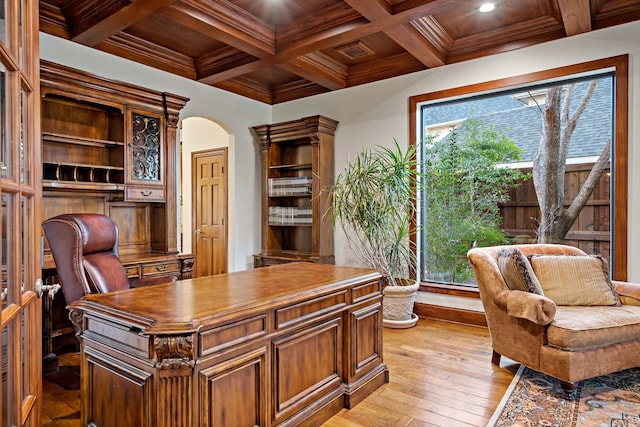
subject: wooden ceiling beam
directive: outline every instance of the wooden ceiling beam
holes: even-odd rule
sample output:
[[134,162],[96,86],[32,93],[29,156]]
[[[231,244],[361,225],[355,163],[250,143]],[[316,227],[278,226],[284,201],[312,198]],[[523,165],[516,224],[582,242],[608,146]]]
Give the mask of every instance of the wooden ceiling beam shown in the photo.
[[255,62],[256,58],[235,48],[228,46],[221,47],[223,48],[212,51],[200,56],[195,59],[196,68],[198,76],[204,76],[214,74]]
[[224,0],[183,0],[179,3],[162,11],[163,15],[204,35],[222,42],[259,58],[275,55],[275,30],[249,13]]
[[65,18],[60,9],[60,8],[47,3],[40,2],[39,7],[39,17],[40,31],[46,33],[54,35],[61,38],[68,39],[70,38],[68,27],[65,22]]
[[[408,23],[411,21],[427,15],[445,10],[455,3],[450,0],[410,0],[412,8],[404,8],[373,22],[354,21],[352,20],[322,31],[314,32],[308,31],[306,36],[295,41],[278,46],[277,53],[272,57],[264,57],[249,64],[245,64],[237,68],[223,71],[218,73],[200,77],[198,81],[207,84],[212,84],[257,70],[263,67],[282,63],[313,52],[331,48],[359,40],[364,37],[388,30],[395,26]],[[367,6],[367,0],[359,0],[365,7]]]
[[[106,12],[104,18],[89,26],[75,25],[70,25],[74,30],[71,35],[71,40],[84,45],[92,47],[125,29],[147,16],[176,2],[178,0],[139,0],[130,3],[120,9],[115,13]],[[81,15],[78,20],[81,22],[91,22]]]
[[290,101],[304,97],[327,93],[327,89],[324,88],[313,83],[303,79],[301,79],[288,83],[279,85],[276,87],[272,88],[272,104]]
[[590,8],[590,0],[558,0],[562,20],[565,30],[566,36],[571,36],[591,31],[592,29],[591,13]]
[[245,77],[238,77],[240,78],[226,80],[214,85],[215,87],[253,99],[268,104],[273,104],[272,89],[256,81]]
[[[384,29],[384,33],[397,43],[427,67],[430,68],[445,65],[445,53],[433,45],[414,28],[406,22],[402,24]],[[373,22],[393,16],[393,12],[389,4],[384,0],[344,0],[348,4],[369,20]]]
[[113,36],[103,42],[97,44],[95,48],[114,55],[124,58],[161,70],[194,80],[196,79],[196,75],[194,63],[192,58],[169,49],[164,48],[158,45],[123,32],[121,32]]
[[[354,28],[354,24],[345,24],[326,32],[332,34],[318,33],[284,47],[273,56],[265,57],[243,65],[207,75],[203,75],[198,78],[198,81],[205,84],[214,84],[229,79],[235,78],[260,69],[267,66],[271,66],[289,61],[316,51],[330,48],[337,43],[334,38],[349,32]],[[346,37],[344,43],[350,42],[359,39],[359,37]]]
[[399,26],[385,31],[387,35],[428,68],[431,68],[445,65],[446,52],[439,50],[416,30],[416,29],[409,24],[403,24]]
[[331,90],[338,90],[346,87],[347,81],[348,67],[340,63],[327,55],[320,52],[315,52],[278,64],[278,67],[304,78],[312,82]]

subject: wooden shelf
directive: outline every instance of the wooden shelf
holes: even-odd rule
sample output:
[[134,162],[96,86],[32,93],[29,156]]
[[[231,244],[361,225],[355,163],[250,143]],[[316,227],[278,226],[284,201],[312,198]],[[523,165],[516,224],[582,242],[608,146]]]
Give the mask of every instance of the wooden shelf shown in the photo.
[[279,169],[300,170],[305,169],[309,169],[313,168],[311,163],[306,163],[304,164],[295,164],[275,165],[269,166],[269,169],[275,170]]
[[124,142],[105,140],[96,139],[80,137],[81,136],[67,135],[43,132],[42,137],[43,142],[53,142],[70,144],[87,146],[102,147],[109,147],[124,146]]
[[270,222],[269,225],[269,226],[276,227],[313,227],[313,224],[305,224],[293,223],[289,224],[281,223],[274,223]]
[[92,184],[90,185],[101,184],[110,186],[124,184],[124,167],[104,165],[96,165],[77,163],[59,163],[43,162],[43,181],[64,183],[81,184]]
[[123,171],[124,167],[115,166],[107,165],[81,164],[83,163],[71,163],[57,162],[53,163],[49,162],[43,162],[43,164],[48,165],[55,165],[63,167],[75,167],[84,168],[97,169],[112,170]]
[[107,192],[116,191],[124,191],[125,186],[123,184],[103,183],[78,182],[70,181],[46,180],[42,180],[42,187],[46,188],[64,190],[82,190],[103,191]]

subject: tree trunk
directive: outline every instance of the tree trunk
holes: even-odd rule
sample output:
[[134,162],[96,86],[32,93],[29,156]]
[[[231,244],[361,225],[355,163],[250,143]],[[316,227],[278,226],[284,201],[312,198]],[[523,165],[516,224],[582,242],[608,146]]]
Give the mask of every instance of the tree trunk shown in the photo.
[[577,109],[571,114],[570,108],[574,93],[575,85],[561,86],[552,87],[547,90],[542,123],[542,136],[540,145],[533,162],[533,177],[536,194],[541,214],[537,234],[538,243],[557,243],[562,241],[577,218],[607,166],[609,160],[611,141],[609,140],[576,197],[568,208],[565,208],[564,182],[566,162],[570,139],[580,117],[590,100],[597,85],[598,81],[592,81],[585,95]]

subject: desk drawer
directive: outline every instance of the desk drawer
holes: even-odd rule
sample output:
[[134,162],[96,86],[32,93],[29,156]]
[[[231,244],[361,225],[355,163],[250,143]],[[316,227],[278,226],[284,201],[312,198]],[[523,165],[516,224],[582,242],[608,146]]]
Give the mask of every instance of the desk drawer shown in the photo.
[[137,187],[127,186],[125,190],[125,201],[148,202],[166,202],[165,192],[165,188],[153,187]]
[[146,264],[142,264],[142,277],[169,275],[179,276],[180,272],[180,261],[168,261],[166,262],[162,262]]
[[209,331],[205,331],[200,334],[200,350],[202,357],[235,346],[239,345],[256,338],[266,335],[267,327],[267,319],[265,314],[218,327]]
[[345,307],[347,302],[346,292],[342,291],[336,293],[303,302],[276,310],[276,327],[281,328],[289,326],[293,324],[319,317],[328,313],[339,310]]
[[145,359],[149,358],[150,337],[142,334],[140,329],[130,326],[115,323],[108,320],[96,317],[88,314],[85,319],[86,325],[83,333],[83,337],[97,341],[130,354],[134,354]]
[[128,278],[136,278],[140,277],[139,267],[138,265],[128,266],[125,265],[125,270]]

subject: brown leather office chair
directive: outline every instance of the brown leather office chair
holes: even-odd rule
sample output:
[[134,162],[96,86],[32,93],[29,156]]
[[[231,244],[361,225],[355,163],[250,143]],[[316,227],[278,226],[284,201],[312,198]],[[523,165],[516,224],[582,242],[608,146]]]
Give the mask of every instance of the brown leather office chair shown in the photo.
[[108,217],[100,214],[82,213],[80,214],[65,214],[53,217],[44,221],[42,225],[52,253],[61,282],[62,291],[66,302],[68,304],[90,293],[99,293],[115,291],[141,286],[173,282],[178,279],[164,277],[160,278],[138,279],[129,280],[125,270],[118,257],[118,226]]

